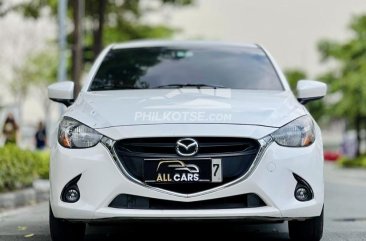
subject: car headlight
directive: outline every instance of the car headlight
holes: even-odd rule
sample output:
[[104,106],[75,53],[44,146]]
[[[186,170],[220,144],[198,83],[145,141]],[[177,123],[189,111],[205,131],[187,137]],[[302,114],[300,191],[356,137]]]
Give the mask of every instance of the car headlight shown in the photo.
[[292,147],[305,147],[311,145],[315,141],[315,137],[314,124],[312,120],[309,116],[303,116],[289,123],[277,130],[273,133],[271,135],[274,140],[278,145]]
[[61,145],[66,148],[85,148],[92,147],[98,144],[102,137],[102,135],[93,129],[69,117],[64,117],[59,126],[58,135],[58,140]]

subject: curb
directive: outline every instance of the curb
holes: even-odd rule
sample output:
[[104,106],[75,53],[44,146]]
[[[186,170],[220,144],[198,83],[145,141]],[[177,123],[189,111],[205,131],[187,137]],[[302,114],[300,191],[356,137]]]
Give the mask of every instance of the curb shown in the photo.
[[17,208],[29,205],[34,205],[34,204],[49,200],[49,180],[37,180],[33,182],[33,187],[17,191],[5,193],[0,194],[0,212],[5,210]]

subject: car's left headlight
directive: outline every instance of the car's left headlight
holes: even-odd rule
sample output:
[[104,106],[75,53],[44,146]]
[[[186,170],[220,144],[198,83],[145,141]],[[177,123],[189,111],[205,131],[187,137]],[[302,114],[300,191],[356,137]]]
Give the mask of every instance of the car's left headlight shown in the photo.
[[61,145],[66,148],[85,148],[92,147],[98,144],[102,137],[102,135],[93,129],[69,117],[64,117],[59,126],[58,136],[58,140]]
[[270,135],[278,145],[292,147],[305,147],[311,145],[315,140],[315,133],[313,120],[308,116],[303,116],[298,118],[282,127]]

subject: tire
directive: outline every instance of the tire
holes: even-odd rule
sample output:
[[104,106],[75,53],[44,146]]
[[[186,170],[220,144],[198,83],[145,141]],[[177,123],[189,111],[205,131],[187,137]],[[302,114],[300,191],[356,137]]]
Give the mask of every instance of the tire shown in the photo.
[[289,220],[288,225],[290,240],[295,241],[318,241],[322,239],[323,233],[324,211],[324,207],[323,209],[320,216],[318,217],[311,218],[303,221],[290,221]]
[[82,223],[72,223],[65,220],[54,217],[51,207],[50,206],[49,213],[49,224],[51,237],[52,241],[82,241],[84,240],[86,224]]

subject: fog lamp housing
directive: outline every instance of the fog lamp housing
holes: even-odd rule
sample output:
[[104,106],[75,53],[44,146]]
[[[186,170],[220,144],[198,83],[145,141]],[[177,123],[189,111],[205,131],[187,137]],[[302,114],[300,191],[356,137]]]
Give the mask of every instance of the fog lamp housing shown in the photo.
[[80,200],[80,191],[77,184],[81,177],[81,174],[80,174],[74,178],[66,184],[62,191],[61,195],[61,199],[63,202],[70,203],[74,203]]
[[314,197],[313,191],[311,187],[308,182],[307,182],[302,178],[296,174],[293,174],[294,178],[296,179],[297,183],[296,188],[295,186],[294,196],[298,201],[303,202],[309,201],[313,199]]

